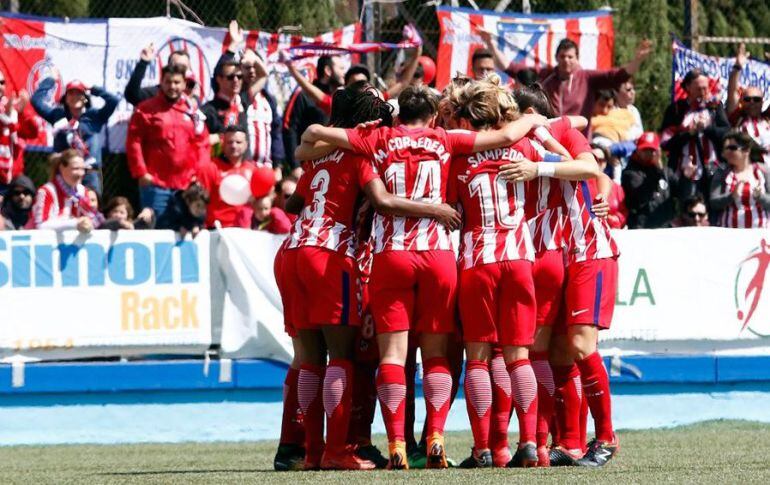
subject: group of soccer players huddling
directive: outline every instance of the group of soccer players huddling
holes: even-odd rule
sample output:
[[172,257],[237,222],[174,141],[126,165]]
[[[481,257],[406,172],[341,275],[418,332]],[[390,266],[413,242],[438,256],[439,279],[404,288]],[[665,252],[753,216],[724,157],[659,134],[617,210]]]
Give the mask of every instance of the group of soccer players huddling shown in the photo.
[[[617,248],[605,220],[610,181],[600,170],[582,133],[587,120],[580,117],[550,118],[549,102],[539,86],[508,91],[494,74],[481,82],[456,77],[439,97],[426,87],[408,87],[398,97],[398,113],[363,81],[334,93],[330,126],[312,125],[305,131],[295,156],[304,162],[304,173],[286,209],[300,215],[275,259],[275,276],[283,301],[286,330],[293,338],[295,357],[286,379],[282,432],[275,469],[406,469],[419,463],[428,468],[448,467],[443,431],[465,361],[464,393],[475,446],[461,467],[602,466],[618,451],[618,442],[613,430],[608,376],[597,349],[598,331],[610,326],[617,282]],[[427,417],[420,442],[414,440],[414,355],[419,347]],[[371,425],[378,398],[388,438],[387,458],[371,445]],[[507,433],[513,410],[519,423],[519,443],[510,450]],[[588,408],[595,422],[595,439],[586,444],[585,427]],[[454,249],[452,231],[460,230],[458,251]]]

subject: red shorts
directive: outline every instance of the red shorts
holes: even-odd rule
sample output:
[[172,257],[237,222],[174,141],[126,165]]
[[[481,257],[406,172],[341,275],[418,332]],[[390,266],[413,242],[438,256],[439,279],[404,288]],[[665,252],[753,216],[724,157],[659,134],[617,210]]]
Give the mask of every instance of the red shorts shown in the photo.
[[532,344],[534,340],[536,313],[535,288],[532,276],[532,263],[525,260],[514,260],[476,266],[460,272],[459,297],[459,306],[464,338],[465,342],[481,342],[498,343],[502,345],[527,346]]
[[602,329],[610,328],[616,297],[618,268],[616,258],[606,258],[569,264],[567,268],[567,283],[565,295],[565,316],[567,325],[594,325]]
[[274,274],[277,286],[281,297],[284,310],[283,314],[284,318],[284,328],[286,333],[292,338],[296,338],[297,334],[293,324],[290,320],[289,309],[287,300],[285,298],[285,293],[283,289],[283,281],[284,274],[282,269],[282,265],[284,258],[285,251],[282,245],[276,254],[274,261]]
[[361,312],[361,325],[355,342],[354,359],[354,363],[373,363],[375,364],[379,362],[379,352],[376,337],[374,319],[370,312],[368,292],[368,284],[359,283],[358,292],[360,296]]
[[558,319],[563,302],[565,275],[565,266],[562,249],[546,251],[536,256],[532,273],[534,282],[537,305],[537,311],[536,322],[538,326],[552,326]]
[[360,322],[357,303],[355,263],[353,259],[329,250],[311,246],[306,246],[285,251],[282,266],[282,293],[284,304],[284,313],[288,312],[289,320],[297,330],[316,329],[323,325],[343,325],[358,326]]
[[450,333],[454,332],[457,273],[456,259],[453,250],[435,250],[433,251],[387,251],[374,255],[370,284],[371,309],[375,319],[377,334],[400,331],[411,330],[423,333]]

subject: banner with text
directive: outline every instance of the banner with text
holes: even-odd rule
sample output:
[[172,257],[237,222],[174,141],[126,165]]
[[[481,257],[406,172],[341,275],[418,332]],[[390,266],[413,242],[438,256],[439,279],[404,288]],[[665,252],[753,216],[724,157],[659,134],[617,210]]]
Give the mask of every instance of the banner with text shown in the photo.
[[0,357],[19,355],[27,357],[49,359],[104,355],[132,355],[152,353],[202,353],[211,345],[210,277],[210,234],[204,231],[194,240],[179,241],[173,231],[96,231],[86,236],[74,231],[41,231],[0,232]]
[[[11,95],[23,89],[32,94],[42,79],[53,77],[57,85],[47,102],[56,103],[61,98],[65,84],[77,78],[87,85],[103,86],[106,90],[121,96],[137,62],[141,48],[153,42],[156,50],[155,60],[149,65],[143,81],[144,86],[157,85],[160,79],[160,72],[170,53],[176,50],[186,50],[190,55],[192,72],[199,84],[201,98],[204,102],[212,97],[211,76],[219,58],[229,42],[225,29],[206,27],[176,18],[57,19],[6,14],[0,16],[0,67],[8,82],[6,94]],[[318,41],[348,44],[360,41],[360,27],[356,24],[314,37],[306,37],[257,31],[244,31],[246,46],[254,49],[267,60],[269,88],[282,105],[296,85],[284,66],[278,63],[278,50],[304,42]],[[103,145],[109,152],[123,152],[128,122],[134,107],[123,99],[111,117],[105,131],[106,140]],[[48,147],[52,144],[51,127],[47,126],[31,145]],[[317,58],[306,58],[299,62],[300,71],[312,71]],[[101,100],[93,97],[94,107],[101,106]]]
[[533,68],[542,68],[556,65],[555,52],[560,41],[568,37],[579,45],[581,67],[588,69],[608,69],[612,67],[614,42],[613,18],[610,12],[604,11],[577,12],[558,14],[526,14],[511,12],[499,12],[464,8],[438,7],[437,13],[440,30],[440,36],[437,60],[436,88],[442,89],[456,73],[470,74],[473,54],[476,49],[486,47],[478,33],[480,28],[490,32],[501,50],[511,62],[520,63]]
[[[681,81],[688,72],[695,68],[700,68],[709,79],[713,95],[722,102],[726,102],[728,82],[731,70],[735,62],[735,58],[725,58],[705,55],[690,49],[675,40],[672,45],[673,56],[672,65],[673,78],[672,93],[675,100],[685,97],[685,93],[681,86]],[[754,60],[749,60],[741,71],[739,86],[744,88],[750,86],[757,87],[763,92],[766,103],[762,108],[767,108],[767,104],[770,103],[770,64]]]

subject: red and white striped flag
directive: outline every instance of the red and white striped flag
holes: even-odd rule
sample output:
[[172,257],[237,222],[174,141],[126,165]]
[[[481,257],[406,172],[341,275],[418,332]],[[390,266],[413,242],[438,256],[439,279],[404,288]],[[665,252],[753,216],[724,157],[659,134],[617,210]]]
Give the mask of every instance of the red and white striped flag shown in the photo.
[[440,27],[440,37],[438,53],[436,87],[442,89],[457,72],[470,73],[472,55],[476,49],[486,47],[478,34],[478,28],[482,28],[492,33],[502,51],[512,60],[533,67],[555,66],[555,51],[558,44],[563,38],[570,38],[580,46],[580,65],[587,69],[606,69],[612,67],[614,39],[613,21],[610,13],[605,11],[578,12],[559,14],[533,14],[507,13],[461,8],[437,7],[437,14]]

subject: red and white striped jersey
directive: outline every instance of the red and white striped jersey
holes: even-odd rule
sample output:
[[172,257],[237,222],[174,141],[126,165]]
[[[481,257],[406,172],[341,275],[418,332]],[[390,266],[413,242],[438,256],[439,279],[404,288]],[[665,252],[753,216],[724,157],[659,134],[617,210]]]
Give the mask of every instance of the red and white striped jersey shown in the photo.
[[561,181],[562,188],[565,204],[565,213],[563,234],[567,252],[567,264],[591,260],[611,258],[619,256],[619,251],[617,245],[612,236],[606,219],[597,217],[591,212],[591,206],[597,192],[595,179],[579,182]]
[[461,234],[459,266],[461,270],[480,265],[520,259],[534,261],[534,251],[529,227],[525,219],[525,182],[506,181],[499,176],[499,166],[524,158],[538,162],[540,156],[526,137],[510,147],[485,151],[454,158],[450,174],[447,198],[449,203],[458,202],[462,208],[463,226]]
[[272,111],[269,102],[262,92],[258,92],[249,106],[246,112],[247,116],[248,134],[248,142],[252,153],[252,157],[255,162],[263,162],[267,163],[271,162],[271,126],[273,119]]
[[49,182],[38,188],[32,210],[34,227],[39,229],[44,228],[68,228],[68,225],[59,224],[60,221],[74,220],[81,217],[92,215],[86,207],[87,188],[80,183],[75,190],[78,196],[70,196],[54,182]]
[[295,193],[303,198],[305,203],[302,212],[293,226],[287,247],[288,250],[306,246],[314,246],[328,249],[351,257],[355,256],[355,221],[362,198],[362,188],[377,176],[372,170],[370,164],[363,157],[344,150],[339,149],[326,156],[304,165],[306,169],[297,186]]
[[769,216],[768,212],[754,196],[754,191],[758,186],[765,193],[767,175],[758,164],[754,163],[751,171],[752,179],[747,182],[740,182],[733,171],[729,172],[722,187],[726,193],[732,193],[737,188],[740,194],[740,201],[733,199],[725,209],[721,219],[721,226],[732,228],[765,228],[770,227]]
[[[446,200],[446,188],[452,156],[471,153],[475,140],[475,133],[461,130],[446,131],[440,128],[423,128],[411,129],[403,126],[361,130],[347,130],[349,141],[355,151],[372,159],[372,167],[384,182],[389,192],[397,196],[432,204],[440,204]],[[406,251],[451,250],[452,246],[448,230],[433,219],[389,216],[377,213],[373,223],[374,254],[386,251]]]
[[[533,243],[535,253],[540,254],[545,251],[562,249],[563,245],[562,233],[563,221],[563,198],[560,181],[554,178],[546,177],[538,177],[526,183],[525,213]],[[530,140],[537,153],[542,157],[547,152],[537,141]]]

